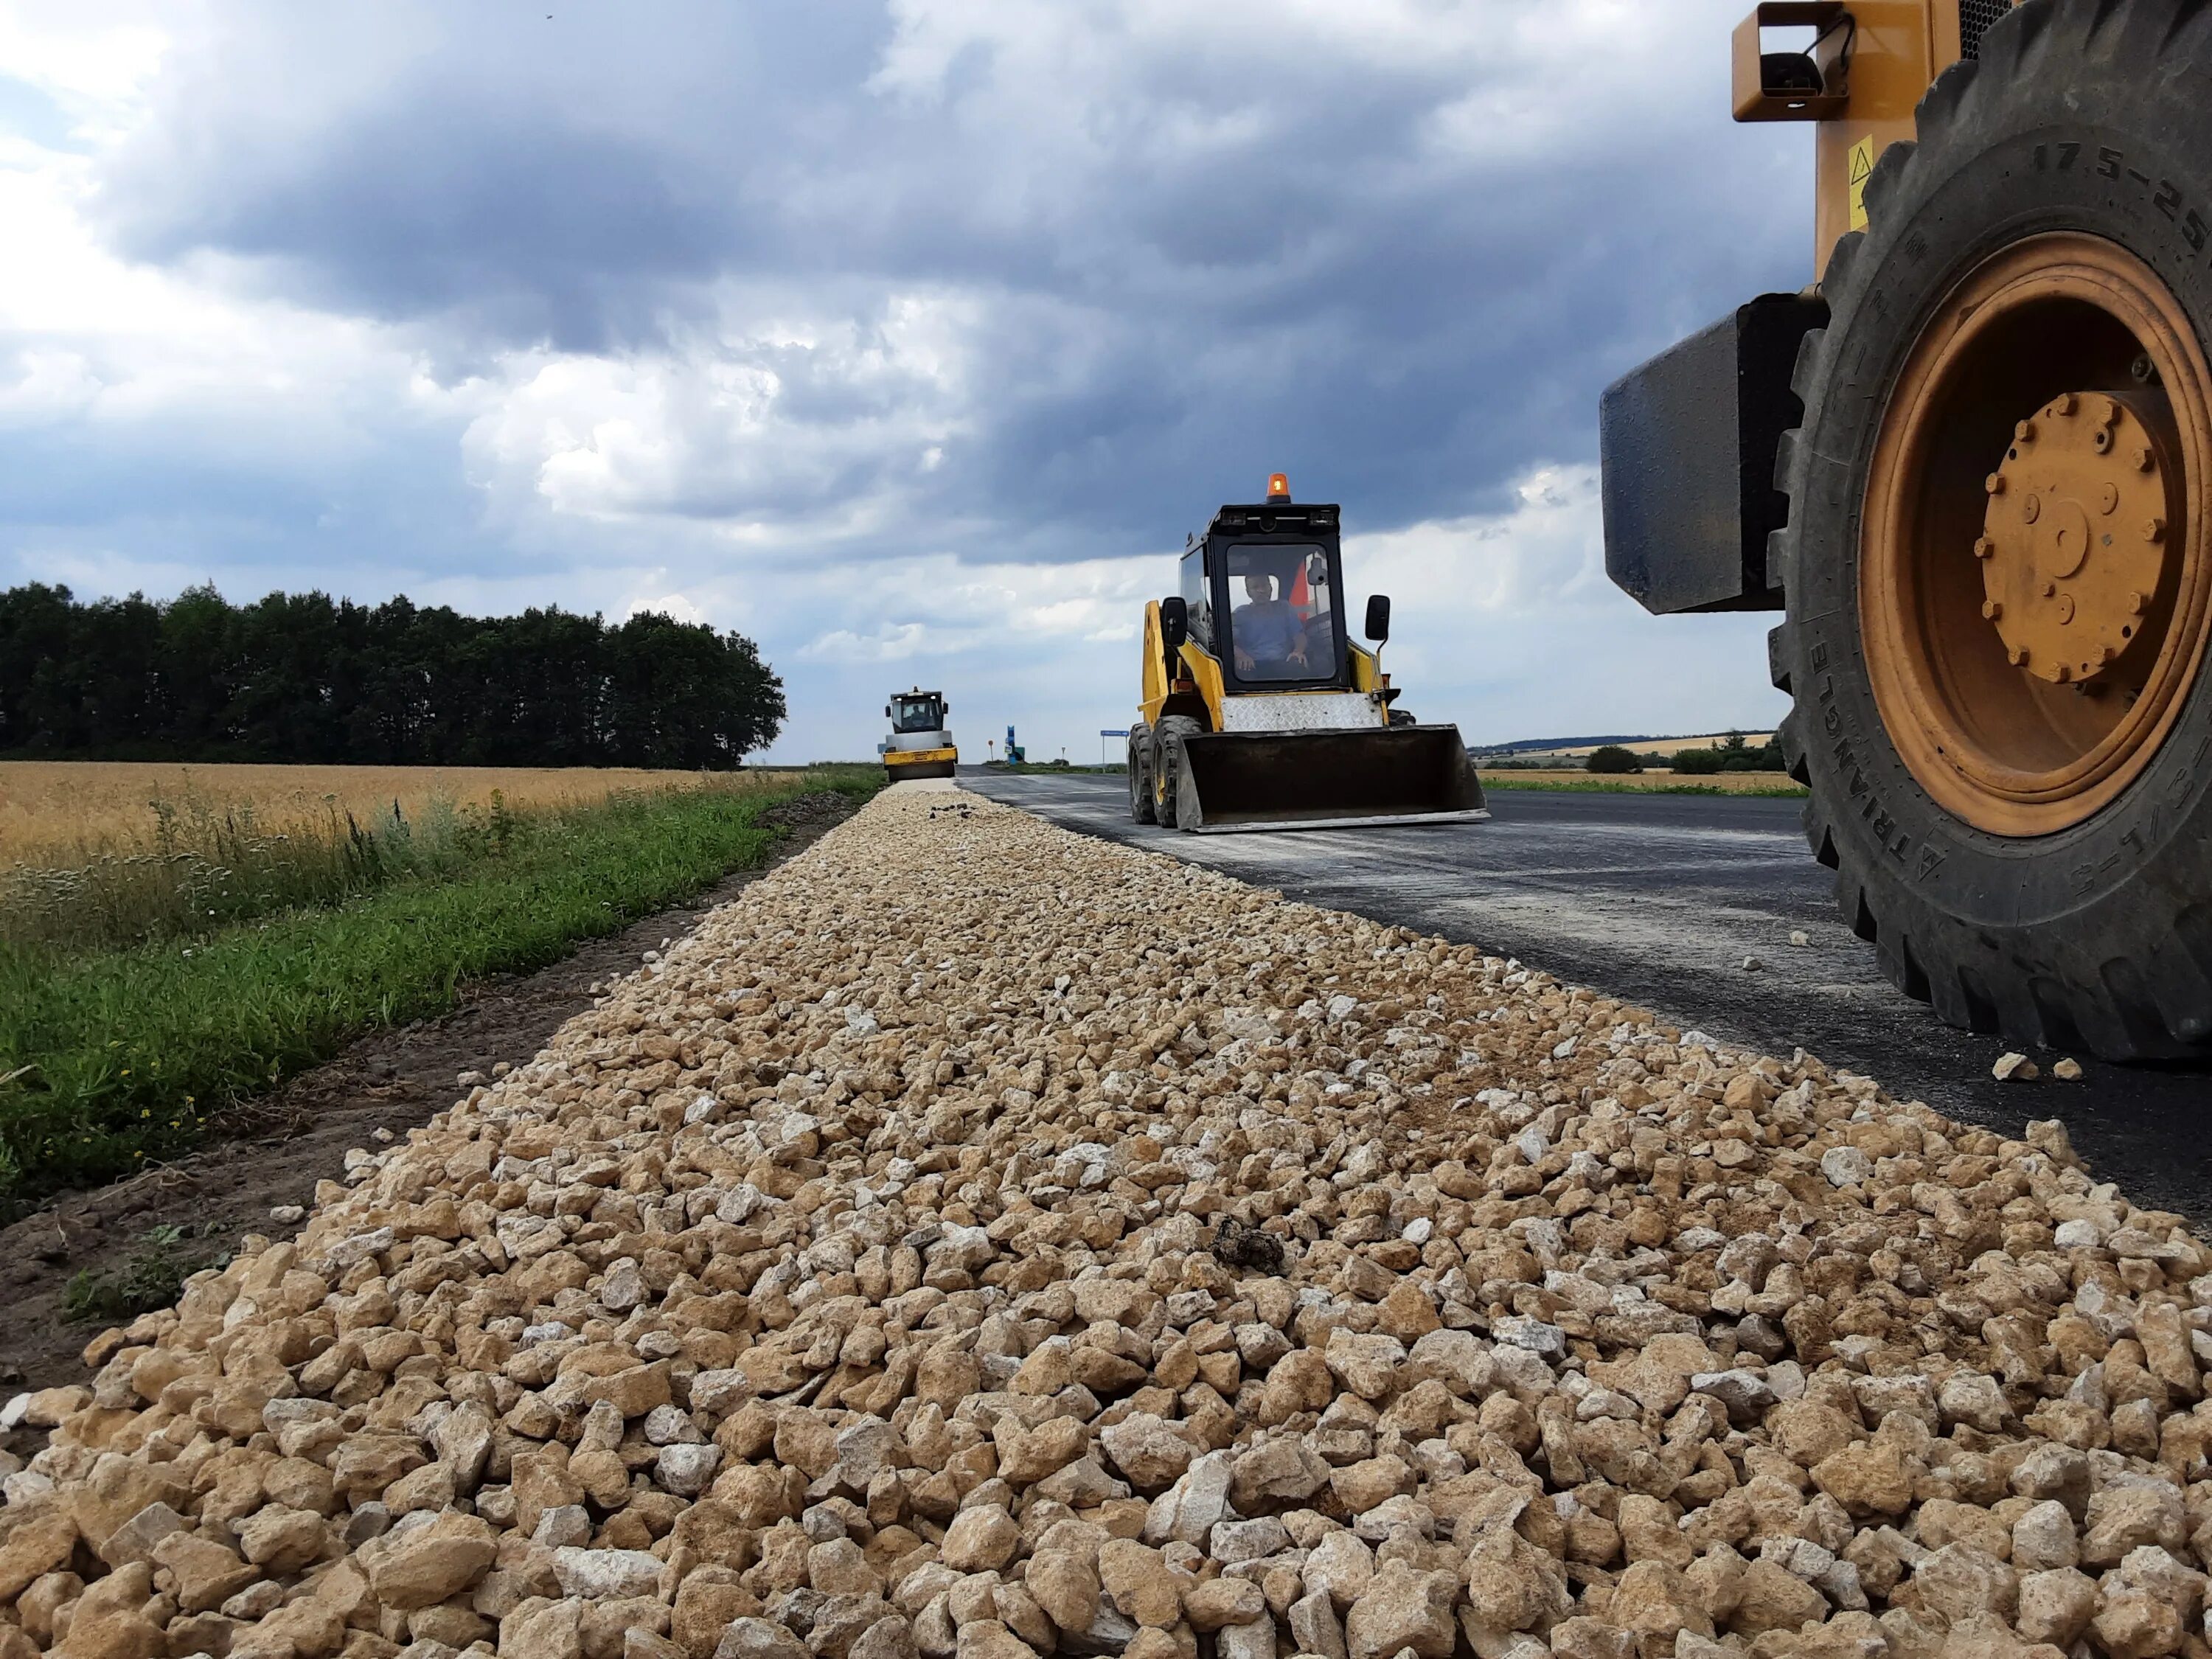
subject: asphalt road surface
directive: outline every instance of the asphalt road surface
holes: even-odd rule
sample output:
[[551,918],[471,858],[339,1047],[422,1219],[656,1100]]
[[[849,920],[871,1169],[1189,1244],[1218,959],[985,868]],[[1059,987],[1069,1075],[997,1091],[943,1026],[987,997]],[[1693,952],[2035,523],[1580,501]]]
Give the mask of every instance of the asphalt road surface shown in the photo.
[[1308,902],[1468,942],[1644,1005],[1683,1027],[1784,1056],[1797,1047],[1958,1117],[2017,1135],[2026,1118],[2058,1116],[2099,1178],[2117,1181],[2134,1200],[2212,1222],[2212,1068],[2118,1068],[2078,1054],[2087,1075],[2070,1084],[2048,1077],[2056,1054],[2039,1054],[2042,1080],[2001,1085],[1990,1073],[2002,1044],[1954,1030],[1888,986],[1868,946],[1838,919],[1829,873],[1808,855],[1795,799],[1492,790],[1487,823],[1197,836],[1131,823],[1121,776],[973,774],[963,769],[962,785],[1064,826],[1196,862]]

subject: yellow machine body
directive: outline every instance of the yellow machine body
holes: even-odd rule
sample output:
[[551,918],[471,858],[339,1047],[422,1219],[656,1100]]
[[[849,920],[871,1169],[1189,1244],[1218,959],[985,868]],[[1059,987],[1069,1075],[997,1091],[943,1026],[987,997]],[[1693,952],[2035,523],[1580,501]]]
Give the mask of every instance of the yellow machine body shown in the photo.
[[949,775],[939,769],[953,767],[957,762],[957,748],[949,746],[925,750],[887,753],[884,757],[886,769],[895,780],[902,776]]
[[[1914,138],[1914,110],[1932,81],[1972,45],[1972,32],[1962,33],[1961,0],[1765,0],[1736,27],[1732,42],[1732,87],[1738,121],[1809,121],[1817,125],[1814,274],[1821,274],[1838,238],[1865,225],[1863,181],[1888,146]],[[1761,31],[1784,27],[1821,31],[1812,55],[1822,71],[1826,91],[1808,96],[1761,84]],[[1984,15],[1996,9],[1985,3],[1973,9]]]

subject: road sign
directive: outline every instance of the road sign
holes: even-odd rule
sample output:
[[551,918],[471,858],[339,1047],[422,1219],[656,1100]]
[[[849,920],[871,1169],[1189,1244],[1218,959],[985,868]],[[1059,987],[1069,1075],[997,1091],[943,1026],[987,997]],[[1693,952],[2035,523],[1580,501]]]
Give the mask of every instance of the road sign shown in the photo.
[[1129,734],[1127,729],[1120,729],[1101,728],[1099,734],[1103,738],[1127,738]]

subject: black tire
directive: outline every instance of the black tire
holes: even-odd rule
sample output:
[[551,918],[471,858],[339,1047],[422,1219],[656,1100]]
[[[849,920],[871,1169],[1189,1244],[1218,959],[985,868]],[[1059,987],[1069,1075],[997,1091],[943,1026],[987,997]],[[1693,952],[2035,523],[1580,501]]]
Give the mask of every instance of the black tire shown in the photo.
[[1152,752],[1152,794],[1158,823],[1166,828],[1178,828],[1177,794],[1180,776],[1184,764],[1183,743],[1187,737],[1201,734],[1205,728],[1193,717],[1183,715],[1165,715],[1154,729]]
[[1865,189],[1869,227],[1839,240],[1823,282],[1830,325],[1805,337],[1793,386],[1806,405],[1802,428],[1784,438],[1777,472],[1792,514],[1769,551],[1787,592],[1787,617],[1770,639],[1774,683],[1796,700],[1779,738],[1791,773],[1812,789],[1803,823],[1815,854],[1835,870],[1844,918],[1875,945],[1890,980],[1954,1024],[2025,1045],[2084,1043],[2105,1057],[2130,1060],[2201,1052],[2212,1033],[2212,676],[2199,672],[2165,741],[2124,792],[2077,824],[2035,837],[1990,835],[1947,811],[1917,783],[1885,727],[1869,673],[1858,605],[1863,507],[1887,396],[1922,327],[1957,280],[2000,247],[2047,231],[2078,231],[2116,241],[2165,283],[2203,347],[2212,337],[2212,6],[2201,0],[2028,0],[1987,30],[1978,62],[1962,62],[1939,77],[1917,110],[1918,143],[1887,150]]
[[1152,736],[1150,728],[1140,722],[1131,730],[1127,741],[1127,768],[1131,821],[1142,826],[1158,822],[1152,791],[1152,774],[1151,770]]

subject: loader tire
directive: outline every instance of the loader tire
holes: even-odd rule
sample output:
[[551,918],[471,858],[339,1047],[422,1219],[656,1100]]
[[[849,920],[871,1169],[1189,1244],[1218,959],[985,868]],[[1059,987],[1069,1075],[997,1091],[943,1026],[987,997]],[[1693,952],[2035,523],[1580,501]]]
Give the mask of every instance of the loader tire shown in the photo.
[[[1831,322],[1804,338],[1793,384],[1805,412],[1777,461],[1790,515],[1769,547],[1788,605],[1769,644],[1774,683],[1795,701],[1778,738],[1791,773],[1811,788],[1803,823],[1815,854],[1836,871],[1838,906],[1897,985],[1955,1025],[2026,1045],[2085,1045],[2121,1061],[2201,1054],[2212,1038],[2212,675],[2202,671],[2212,602],[2212,6],[2203,0],[2025,0],[1930,88],[1917,110],[1918,143],[1889,148],[1865,185],[1868,227],[1838,241],[1823,283]],[[2114,480],[2093,469],[2061,490],[2050,458],[2110,451],[2133,429],[2154,461]],[[2093,562],[2060,569],[2057,509],[2034,532],[2039,490],[2085,520]],[[2138,487],[2164,489],[2167,517],[2099,520],[2096,501]],[[2154,592],[2113,591],[2144,540],[2154,543]],[[2072,593],[2043,583],[2051,570],[2081,591],[2081,615],[2119,644],[2085,647]]]
[[1157,812],[1152,794],[1152,730],[1140,722],[1131,730],[1127,753],[1127,769],[1131,817],[1133,823],[1143,825],[1157,823]]
[[1154,729],[1152,796],[1158,823],[1166,828],[1188,827],[1178,825],[1177,790],[1185,763],[1183,744],[1187,737],[1202,734],[1204,728],[1194,718],[1183,715],[1165,715]]

